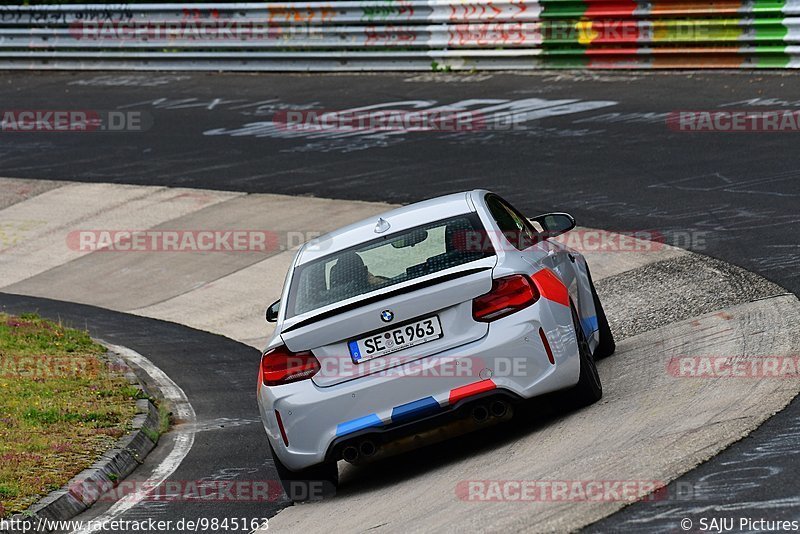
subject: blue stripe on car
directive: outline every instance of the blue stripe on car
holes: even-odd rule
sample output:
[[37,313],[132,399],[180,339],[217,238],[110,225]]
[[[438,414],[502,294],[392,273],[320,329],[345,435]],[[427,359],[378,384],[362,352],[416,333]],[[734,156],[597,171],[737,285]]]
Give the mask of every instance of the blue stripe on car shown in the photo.
[[439,403],[431,396],[408,403],[393,408],[391,418],[393,423],[402,422],[411,419],[421,417],[439,410],[441,408]]
[[593,316],[581,319],[581,324],[583,329],[586,334],[590,334],[599,329],[598,325],[598,321],[596,316]]
[[[439,402],[434,397],[430,396],[408,403],[394,407],[392,411],[391,420],[392,423],[399,423],[414,419],[423,417],[441,409]],[[338,437],[358,431],[367,428],[382,426],[383,422],[375,413],[342,423],[337,425],[336,436]]]
[[375,413],[339,424],[337,427],[336,433],[337,437],[361,430],[363,429],[382,425],[383,423]]

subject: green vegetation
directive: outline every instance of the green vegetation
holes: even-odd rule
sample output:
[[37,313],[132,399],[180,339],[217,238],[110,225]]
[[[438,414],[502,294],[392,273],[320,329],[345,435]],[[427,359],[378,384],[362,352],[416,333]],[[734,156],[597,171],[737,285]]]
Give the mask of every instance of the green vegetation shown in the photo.
[[102,356],[106,349],[93,341],[86,332],[68,328],[31,314],[18,317],[0,314],[0,518],[22,511],[49,492],[62,486],[72,477],[90,465],[125,433],[136,411],[135,402],[141,395],[140,389],[132,386]]

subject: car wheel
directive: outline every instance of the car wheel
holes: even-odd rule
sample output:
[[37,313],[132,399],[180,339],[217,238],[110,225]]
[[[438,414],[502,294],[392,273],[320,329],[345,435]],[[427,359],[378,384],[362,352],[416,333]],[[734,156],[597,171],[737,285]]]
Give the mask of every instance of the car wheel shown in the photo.
[[599,298],[587,266],[591,291],[596,312],[599,334],[599,339],[598,344],[593,354],[595,360],[601,359],[612,355],[615,351],[616,346],[614,338],[601,302]]
[[336,462],[328,462],[320,464],[298,471],[292,471],[281,462],[270,444],[270,452],[282,486],[288,498],[294,502],[302,502],[325,499],[334,495],[338,486],[338,468]]
[[580,375],[578,383],[574,389],[574,399],[577,406],[582,407],[590,405],[602,398],[603,393],[600,379],[591,350],[579,322],[577,313],[573,307],[571,307],[574,327],[575,328],[580,360]]

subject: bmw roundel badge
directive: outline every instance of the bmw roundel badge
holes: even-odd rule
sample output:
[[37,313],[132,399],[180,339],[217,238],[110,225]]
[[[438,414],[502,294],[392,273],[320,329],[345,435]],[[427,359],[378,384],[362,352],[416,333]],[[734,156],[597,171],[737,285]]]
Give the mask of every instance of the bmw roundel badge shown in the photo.
[[392,321],[394,317],[394,313],[390,310],[386,309],[388,310],[383,310],[381,313],[381,319],[383,322],[387,322],[387,323]]

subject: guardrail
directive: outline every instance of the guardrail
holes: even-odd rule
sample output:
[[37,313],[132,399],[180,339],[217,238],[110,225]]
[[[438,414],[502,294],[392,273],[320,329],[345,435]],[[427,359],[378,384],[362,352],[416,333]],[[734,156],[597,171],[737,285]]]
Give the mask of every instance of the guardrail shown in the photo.
[[572,68],[797,68],[800,64],[800,0],[536,0],[473,1],[443,0],[370,0],[364,1],[175,4],[98,4],[27,6],[20,5],[0,6],[0,69],[324,71],[331,70],[438,70]]

